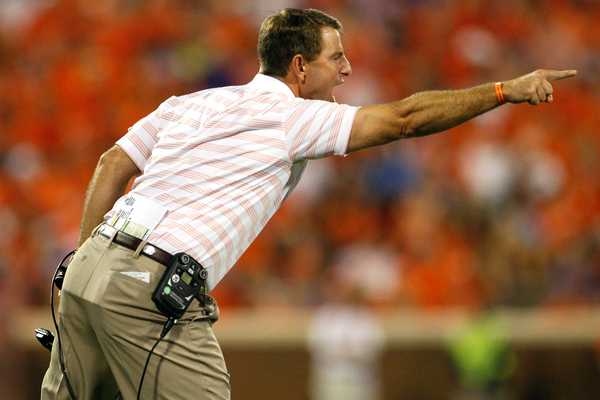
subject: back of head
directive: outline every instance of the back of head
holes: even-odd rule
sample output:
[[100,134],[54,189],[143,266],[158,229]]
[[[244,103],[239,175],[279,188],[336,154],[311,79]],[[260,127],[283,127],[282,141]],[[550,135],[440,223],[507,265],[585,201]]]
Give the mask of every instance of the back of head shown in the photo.
[[300,54],[308,61],[314,61],[323,50],[322,29],[326,27],[330,27],[342,32],[342,25],[338,20],[320,11],[312,9],[297,9],[287,8],[271,15],[264,20],[260,29],[258,45],[258,53],[260,64],[260,72],[266,75],[283,77],[287,75],[289,65],[295,55]]

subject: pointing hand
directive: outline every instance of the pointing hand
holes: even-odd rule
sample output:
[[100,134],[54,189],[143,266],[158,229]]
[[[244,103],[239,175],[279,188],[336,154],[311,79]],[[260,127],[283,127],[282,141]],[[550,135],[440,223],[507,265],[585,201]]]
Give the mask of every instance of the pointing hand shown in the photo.
[[578,72],[574,70],[545,70],[541,69],[531,73],[509,81],[503,82],[502,90],[506,101],[514,103],[528,102],[534,106],[542,102],[552,103],[553,99],[553,88],[550,82],[575,76]]

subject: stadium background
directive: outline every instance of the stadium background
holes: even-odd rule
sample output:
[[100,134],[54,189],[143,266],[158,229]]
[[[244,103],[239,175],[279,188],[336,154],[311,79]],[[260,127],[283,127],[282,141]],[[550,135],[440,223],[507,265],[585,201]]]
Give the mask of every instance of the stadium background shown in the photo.
[[[343,387],[384,399],[478,398],[535,399],[599,399],[600,379],[596,347],[600,332],[600,124],[600,31],[597,27],[600,3],[591,0],[0,0],[0,388],[0,399],[35,399],[49,356],[35,341],[32,328],[51,325],[48,304],[51,276],[60,258],[75,246],[85,191],[99,155],[113,144],[135,121],[151,112],[167,97],[221,85],[244,84],[258,71],[255,48],[259,24],[268,13],[285,6],[318,8],[339,18],[346,28],[343,42],[354,73],[335,93],[338,101],[357,106],[392,101],[423,90],[460,88],[515,77],[539,68],[579,70],[576,78],[555,83],[555,103],[536,107],[507,105],[443,134],[406,141],[337,158],[312,161],[302,183],[214,293],[222,309],[222,319],[215,325],[231,371],[234,399],[316,399],[317,387],[328,388],[330,398],[351,399]],[[311,357],[317,352],[328,354],[324,359]]]

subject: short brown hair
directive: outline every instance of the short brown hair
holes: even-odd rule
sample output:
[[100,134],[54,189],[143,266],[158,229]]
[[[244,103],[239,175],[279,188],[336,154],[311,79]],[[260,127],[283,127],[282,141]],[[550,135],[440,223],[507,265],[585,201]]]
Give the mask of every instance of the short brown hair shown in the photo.
[[267,17],[262,23],[259,35],[258,46],[258,53],[260,64],[260,72],[266,75],[283,77],[287,75],[289,65],[295,55],[300,54],[308,61],[312,61],[316,59],[323,49],[322,32],[323,27],[330,27],[342,32],[343,28],[339,21],[321,11],[313,9],[300,9],[286,8]]

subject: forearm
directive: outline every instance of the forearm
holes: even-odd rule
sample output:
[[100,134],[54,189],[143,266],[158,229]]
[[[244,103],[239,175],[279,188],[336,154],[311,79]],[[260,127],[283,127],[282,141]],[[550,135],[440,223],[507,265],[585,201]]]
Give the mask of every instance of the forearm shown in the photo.
[[462,90],[421,92],[402,100],[393,103],[364,107],[358,110],[353,125],[347,150],[349,152],[383,144],[404,138],[428,135],[449,129],[491,110],[500,104],[501,97],[505,102],[518,103],[527,102],[534,105],[544,102],[553,102],[553,89],[550,82],[576,75],[576,70],[555,71],[551,70],[538,70],[529,74],[504,82],[501,95],[497,95],[493,83]]
[[398,138],[425,136],[452,128],[465,122],[496,107],[500,104],[496,95],[493,83],[475,87],[469,89],[453,91],[429,91],[416,94],[393,104],[397,111],[398,119],[402,121],[401,130],[396,134]]
[[92,232],[103,220],[104,215],[109,211],[117,200],[125,193],[128,183],[132,176],[139,172],[133,163],[118,146],[115,146],[101,156],[88,188],[84,204],[83,212],[78,243],[78,247],[90,237]]
[[354,123],[347,152],[384,144],[401,139],[428,135],[446,130],[456,126],[492,109],[499,105],[493,84],[488,84],[468,89],[453,91],[431,91],[421,92],[399,101],[391,103],[364,107],[358,110]]

